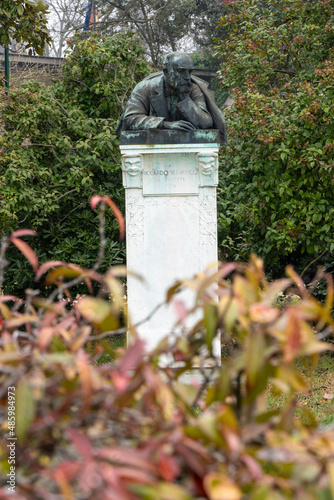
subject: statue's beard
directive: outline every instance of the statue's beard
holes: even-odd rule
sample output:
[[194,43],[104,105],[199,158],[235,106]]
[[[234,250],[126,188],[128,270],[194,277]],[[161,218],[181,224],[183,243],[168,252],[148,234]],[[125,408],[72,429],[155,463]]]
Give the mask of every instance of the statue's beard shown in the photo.
[[189,93],[192,86],[192,82],[190,81],[186,82],[177,80],[169,76],[165,77],[165,88],[169,90],[167,91],[172,94],[177,95],[178,92],[185,93]]
[[182,92],[184,92],[189,93],[192,85],[191,83],[184,83],[179,86],[179,90]]

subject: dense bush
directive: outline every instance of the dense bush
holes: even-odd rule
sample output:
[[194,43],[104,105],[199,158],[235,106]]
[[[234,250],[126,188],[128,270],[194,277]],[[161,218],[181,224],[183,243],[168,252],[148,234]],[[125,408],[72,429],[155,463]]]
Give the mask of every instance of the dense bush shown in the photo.
[[[8,98],[2,95],[0,105],[0,222],[2,235],[27,226],[39,231],[39,238],[35,248],[42,261],[54,258],[70,261],[80,266],[89,267],[94,263],[98,250],[98,238],[96,232],[96,217],[89,209],[89,199],[93,194],[112,195],[121,207],[124,199],[121,183],[119,141],[115,134],[115,128],[133,86],[146,75],[149,70],[137,40],[130,35],[121,35],[100,39],[97,35],[84,39],[73,39],[72,52],[65,61],[61,79],[49,87],[36,82],[29,82],[19,89],[12,89]],[[34,279],[25,262],[16,251],[10,251],[7,258],[13,263],[7,271],[6,292],[22,295],[25,288],[32,285]],[[107,228],[107,257],[105,270],[113,262],[124,262],[124,247],[118,242],[117,227],[113,220],[109,217]]]
[[[2,282],[6,250],[13,244],[25,255],[34,269],[37,281],[42,278],[58,287],[45,299],[30,290],[23,301],[9,295],[0,297],[1,349],[0,353],[2,430],[10,439],[2,441],[0,464],[5,479],[15,472],[16,487],[10,492],[4,480],[0,498],[24,499],[165,500],[242,500],[331,499],[334,494],[333,477],[334,430],[319,428],[307,407],[298,403],[295,393],[309,390],[294,364],[295,358],[309,357],[315,363],[319,353],[329,345],[317,340],[316,334],[323,334],[327,326],[334,327],[330,312],[333,305],[333,285],[329,276],[327,301],[324,306],[309,296],[301,280],[291,269],[287,269],[288,278],[270,283],[265,279],[262,260],[253,256],[248,264],[222,264],[215,274],[203,273],[174,287],[168,294],[169,301],[181,287],[190,287],[196,292],[194,311],[201,311],[201,320],[192,330],[165,340],[152,352],[144,356],[144,343],[137,338],[135,325],[130,326],[134,342],[128,349],[115,351],[105,338],[119,332],[121,318],[126,314],[122,287],[117,279],[125,270],[114,266],[103,275],[98,272],[56,262],[39,264],[36,255],[22,237],[31,235],[33,231],[21,230],[2,240],[0,255],[0,287]],[[238,341],[240,348],[222,367],[211,359],[212,340],[220,329]],[[275,391],[285,395],[284,404],[269,413],[264,406],[264,392],[269,381]],[[273,307],[278,294],[292,286],[298,289],[301,299],[295,306]],[[121,223],[120,215],[109,198],[94,197],[92,207],[101,202],[100,233],[103,244],[105,203],[112,207]],[[204,381],[189,386],[182,383],[182,374],[195,366]],[[79,280],[87,282],[87,295],[72,301],[71,287]],[[177,368],[158,366],[162,352],[178,362]],[[115,359],[107,365],[96,366],[97,361],[107,349]],[[7,418],[7,405],[15,400],[16,423]],[[15,464],[10,466],[7,459],[14,434]],[[88,293],[93,280],[101,286],[96,296]],[[188,311],[178,303],[181,327]],[[205,364],[210,358],[212,369],[204,370]],[[298,406],[301,417],[297,419],[294,412]],[[211,287],[218,279],[219,287]]]
[[228,39],[222,41],[218,47],[224,61],[221,70],[222,82],[233,92],[235,103],[228,115],[229,144],[223,153],[221,175],[219,224],[222,246],[222,256],[227,259],[247,259],[252,251],[264,258],[266,267],[274,277],[282,275],[285,265],[291,263],[301,272],[306,265],[327,250],[327,264],[333,269],[334,240],[333,236],[334,191],[333,174],[334,158],[333,154],[334,134],[333,110],[334,102],[333,80],[334,72],[334,3],[328,0],[314,2],[299,0],[291,0],[264,2],[251,2],[244,0],[225,1],[227,12],[221,23],[230,31]]

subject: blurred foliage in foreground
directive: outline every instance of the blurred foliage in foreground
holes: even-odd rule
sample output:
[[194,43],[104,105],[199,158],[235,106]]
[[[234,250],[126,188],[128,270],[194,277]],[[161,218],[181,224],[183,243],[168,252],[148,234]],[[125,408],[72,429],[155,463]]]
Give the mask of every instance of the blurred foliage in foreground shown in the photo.
[[[173,301],[181,288],[188,287],[195,291],[194,311],[199,311],[202,319],[190,331],[183,325],[189,312],[178,302],[180,333],[165,340],[153,351],[144,356],[144,342],[137,337],[135,325],[129,324],[134,343],[128,348],[111,353],[117,357],[110,364],[98,366],[94,363],[111,347],[104,338],[123,331],[122,322],[127,319],[122,286],[118,278],[126,272],[123,267],[113,267],[104,274],[97,272],[103,256],[104,234],[104,213],[107,204],[112,208],[123,232],[123,220],[110,198],[96,196],[91,203],[93,209],[100,203],[100,227],[101,245],[99,258],[91,271],[58,261],[39,264],[36,254],[22,238],[35,234],[30,230],[21,230],[2,240],[0,255],[0,288],[2,284],[6,250],[13,245],[23,253],[33,268],[37,279],[55,287],[48,298],[41,298],[38,292],[28,290],[25,300],[9,296],[0,296],[0,322],[1,340],[0,363],[2,433],[15,432],[16,461],[14,465],[8,465],[8,440],[2,442],[0,463],[4,478],[14,468],[16,479],[15,493],[9,491],[5,481],[0,496],[17,500],[62,498],[66,499],[93,498],[97,500],[201,500],[280,500],[331,499],[334,494],[334,429],[318,428],[314,417],[307,407],[299,405],[296,394],[308,391],[305,381],[295,367],[295,359],[306,357],[316,364],[319,353],[328,349],[330,344],[319,341],[332,329],[333,285],[331,278],[326,276],[328,288],[326,301],[323,305],[309,295],[302,281],[291,268],[287,268],[287,278],[269,283],[264,274],[262,260],[252,255],[249,264],[222,264],[216,272],[204,272],[191,279],[179,283],[169,291],[167,301]],[[241,348],[222,367],[212,354],[212,341],[219,331],[237,340]],[[264,405],[265,390],[269,382],[274,392],[285,396],[283,406],[268,412]],[[280,309],[274,306],[278,293],[297,289],[301,299],[295,306],[285,305]],[[182,374],[196,367],[203,380],[190,386],[182,382]],[[70,289],[80,281],[87,285],[87,294],[73,301]],[[161,364],[162,354],[172,362],[177,360],[177,369]],[[15,399],[15,425],[6,410]],[[93,354],[88,354],[84,348],[88,341],[96,341]],[[98,295],[93,294],[92,281],[99,285]],[[298,405],[301,418],[293,416]],[[204,368],[209,360],[211,369]]]

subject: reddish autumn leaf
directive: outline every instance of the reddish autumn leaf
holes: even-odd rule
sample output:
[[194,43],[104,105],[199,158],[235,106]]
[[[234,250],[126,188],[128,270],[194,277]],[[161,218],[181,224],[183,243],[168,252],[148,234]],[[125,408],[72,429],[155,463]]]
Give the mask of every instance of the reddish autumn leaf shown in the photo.
[[263,474],[262,469],[258,462],[250,455],[245,453],[243,453],[240,458],[245,464],[251,473],[252,477],[257,481],[258,481],[262,478]]
[[118,446],[120,447],[115,446],[115,447],[104,448],[97,450],[96,455],[98,458],[109,461],[114,464],[120,464],[129,466],[137,468],[143,468],[153,474],[157,474],[158,471],[156,466],[152,462],[147,459],[145,454],[140,450],[132,449]]
[[64,472],[61,470],[57,470],[54,474],[54,478],[57,482],[63,498],[67,500],[71,500],[73,497],[73,492],[70,485],[65,476]]
[[36,274],[36,281],[38,281],[45,272],[52,268],[56,267],[60,265],[66,266],[66,264],[64,262],[57,260],[53,261],[49,261],[42,264],[39,268]]
[[37,234],[38,233],[34,230],[28,229],[21,229],[14,231],[11,235],[11,239],[12,237],[17,238],[23,236],[36,236]]
[[0,296],[0,302],[14,301],[19,300],[16,296],[8,295],[2,295],[4,296]]
[[50,327],[45,326],[47,327],[42,327],[39,332],[38,343],[39,348],[43,351],[49,344],[50,343],[53,336],[56,332],[56,327]]
[[294,271],[293,267],[289,265],[289,266],[286,267],[286,273],[288,277],[292,279],[292,280],[296,285],[302,297],[307,298],[307,293],[305,284],[299,275]]
[[229,450],[230,452],[234,453],[239,452],[242,446],[241,440],[239,436],[236,432],[231,431],[227,426],[223,426],[222,432]]
[[94,210],[101,201],[104,201],[104,197],[103,196],[99,196],[95,195],[97,196],[93,196],[90,201],[91,208]]
[[206,468],[203,462],[199,456],[182,443],[176,443],[175,449],[176,453],[182,457],[186,464],[188,468],[194,472],[195,474],[201,478],[206,474]]
[[27,243],[20,239],[13,237],[9,238],[13,244],[17,247],[30,263],[34,271],[37,272],[38,266],[38,259],[36,254],[31,247]]
[[107,482],[107,487],[103,493],[103,499],[114,500],[133,500],[133,495],[130,494],[125,487],[124,483],[119,476],[118,469],[108,464],[101,464],[101,473],[103,477]]
[[116,371],[114,371],[111,376],[115,388],[119,393],[123,393],[127,388],[131,380],[129,377]]
[[147,471],[143,470],[135,469],[127,467],[118,467],[117,472],[122,481],[138,483],[150,484],[154,484],[154,479]]
[[219,267],[218,274],[218,278],[222,279],[223,278],[227,276],[231,273],[236,270],[237,264],[235,263],[226,263],[228,264],[223,264]]
[[180,473],[180,467],[178,461],[172,456],[168,454],[163,452],[159,452],[158,459],[158,466],[160,474],[164,480],[171,482],[175,480]]
[[45,473],[46,475],[50,475],[55,478],[59,475],[59,473],[69,481],[70,481],[76,476],[80,469],[82,465],[80,462],[72,461],[65,461],[61,463],[56,467],[56,468],[50,471],[46,471]]
[[80,433],[75,429],[71,428],[67,430],[67,434],[70,440],[75,447],[82,456],[87,460],[91,460],[93,452],[92,445],[89,439],[84,435]]
[[93,294],[93,290],[92,283],[90,279],[91,278],[86,277],[85,276],[84,281],[87,287],[89,292],[92,294]]
[[178,317],[178,319],[181,323],[187,316],[187,310],[185,305],[183,301],[179,300],[174,300],[173,303],[175,309]]
[[121,362],[118,368],[119,372],[123,374],[127,372],[128,370],[137,368],[138,364],[142,361],[144,352],[144,348],[145,342],[142,340],[138,340],[128,348],[125,353],[121,360]]
[[302,342],[302,328],[300,320],[298,314],[295,309],[291,309],[287,311],[288,317],[288,321],[286,329],[287,340],[285,346],[284,358],[286,362],[291,362],[295,357],[298,353]]
[[82,465],[81,472],[79,480],[80,489],[86,492],[91,491],[96,491],[100,489],[103,485],[103,480],[101,470],[99,463],[91,459],[89,459]]
[[125,226],[124,219],[122,214],[114,202],[107,196],[93,196],[91,199],[91,209],[95,209],[100,202],[105,202],[112,210],[118,222],[120,230],[120,239],[122,240],[124,237]]
[[31,314],[20,314],[19,316],[11,318],[6,321],[6,324],[8,328],[15,328],[22,325],[30,323],[37,323],[39,319],[37,315]]
[[79,375],[80,382],[81,382],[83,397],[83,414],[88,410],[92,394],[93,388],[92,384],[93,384],[91,372],[91,365],[90,365],[88,356],[82,349],[79,350],[76,358]]

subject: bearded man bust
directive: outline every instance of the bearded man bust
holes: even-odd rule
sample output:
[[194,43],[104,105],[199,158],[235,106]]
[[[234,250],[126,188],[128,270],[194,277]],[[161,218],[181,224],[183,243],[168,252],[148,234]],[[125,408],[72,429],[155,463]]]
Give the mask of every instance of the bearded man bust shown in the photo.
[[208,83],[203,80],[192,75],[194,67],[192,59],[188,54],[181,52],[174,52],[165,56],[163,63],[163,72],[153,74],[146,78],[135,87],[131,95],[116,131],[118,135],[124,130],[154,130],[161,129],[185,131],[204,129],[218,129],[220,134],[220,142],[226,145],[226,128],[223,114],[215,104],[213,92],[208,88]]

